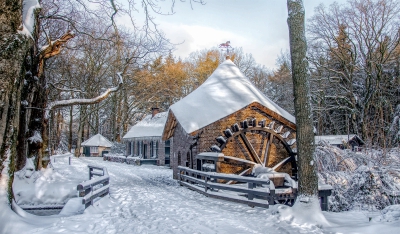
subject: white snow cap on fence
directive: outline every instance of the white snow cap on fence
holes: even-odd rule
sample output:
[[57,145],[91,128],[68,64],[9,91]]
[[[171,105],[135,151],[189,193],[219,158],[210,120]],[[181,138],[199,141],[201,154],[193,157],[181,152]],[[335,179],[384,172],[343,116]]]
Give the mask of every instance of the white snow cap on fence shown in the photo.
[[232,61],[228,59],[222,63],[204,83],[194,91],[187,96],[170,107],[175,116],[187,133],[191,133],[233,113],[254,102],[256,102],[268,108],[293,123],[295,123],[295,118],[290,114],[276,104],[255,87],[251,82],[239,69]]
[[151,114],[146,116],[146,117],[131,128],[123,138],[124,139],[134,138],[141,137],[161,137],[163,132],[164,128],[167,118],[168,113],[166,112],[157,113],[153,118]]
[[80,145],[85,146],[97,146],[112,147],[113,145],[113,143],[111,142],[103,136],[100,134],[99,134],[92,136],[92,137],[85,141]]

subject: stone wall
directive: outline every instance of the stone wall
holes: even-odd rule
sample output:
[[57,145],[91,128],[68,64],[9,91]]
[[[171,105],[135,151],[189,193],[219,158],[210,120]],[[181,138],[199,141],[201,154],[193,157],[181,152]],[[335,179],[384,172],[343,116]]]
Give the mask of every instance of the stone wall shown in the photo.
[[[190,153],[191,155],[190,146],[195,142],[193,138],[193,137],[186,133],[186,132],[178,122],[174,131],[173,142],[173,146],[171,152],[170,163],[171,167],[173,170],[173,178],[177,180],[177,174],[178,172],[177,167],[180,166],[186,166],[196,168],[196,164],[194,161],[194,165],[190,165]],[[197,152],[196,148],[198,147],[194,147],[192,150],[193,155],[197,155]],[[189,153],[189,158],[188,156]]]

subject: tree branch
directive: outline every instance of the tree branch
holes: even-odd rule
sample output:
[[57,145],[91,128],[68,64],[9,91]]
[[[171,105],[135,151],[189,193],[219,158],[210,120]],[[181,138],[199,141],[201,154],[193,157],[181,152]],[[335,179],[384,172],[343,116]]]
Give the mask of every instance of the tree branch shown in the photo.
[[98,103],[106,99],[110,94],[119,90],[123,83],[123,79],[121,75],[121,73],[117,73],[117,74],[119,78],[119,82],[118,86],[107,89],[107,90],[98,96],[90,99],[80,99],[60,100],[52,102],[49,103],[46,112],[46,118],[50,117],[49,116],[49,112],[54,109],[67,106],[78,105],[86,105]]

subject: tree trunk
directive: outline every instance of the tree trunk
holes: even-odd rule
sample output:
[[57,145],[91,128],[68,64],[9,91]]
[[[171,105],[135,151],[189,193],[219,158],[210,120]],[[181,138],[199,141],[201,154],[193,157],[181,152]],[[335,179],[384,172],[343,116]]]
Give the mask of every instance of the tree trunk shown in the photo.
[[[26,72],[24,64],[25,59],[29,54],[29,50],[33,43],[32,39],[25,35],[19,33],[18,28],[21,24],[22,14],[22,1],[18,0],[0,1],[0,84],[0,181],[0,185],[4,183],[8,185],[6,188],[0,186],[0,195],[7,194],[9,200],[12,198],[11,186],[13,178],[14,171],[24,166],[25,162],[25,155],[17,154],[17,145],[19,133],[19,121],[21,102],[21,93],[23,89],[24,81]],[[8,172],[2,170],[4,167],[9,168]],[[0,200],[4,197],[0,196]]]
[[299,190],[299,195],[309,196],[309,197],[318,195],[318,180],[315,168],[315,164],[313,158],[315,148],[312,117],[310,94],[310,89],[308,73],[308,62],[306,58],[307,44],[306,44],[304,20],[304,8],[301,0],[288,0],[287,2],[289,14],[288,21],[290,40],[290,50],[292,63],[292,72],[295,106],[297,149],[298,154]]

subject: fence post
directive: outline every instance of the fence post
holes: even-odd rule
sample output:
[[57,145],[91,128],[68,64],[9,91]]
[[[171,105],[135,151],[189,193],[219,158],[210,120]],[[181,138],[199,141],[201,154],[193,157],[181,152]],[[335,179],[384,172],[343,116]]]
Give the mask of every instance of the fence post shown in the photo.
[[268,196],[268,201],[269,205],[274,205],[275,199],[274,200],[275,196],[275,187],[273,181],[270,181],[270,187],[269,185],[270,190],[269,197]]
[[208,178],[209,177],[205,176],[205,191],[207,194],[208,187],[207,182],[208,184]]
[[89,165],[89,180],[91,180],[92,176],[93,167],[92,169]]
[[71,157],[69,155],[69,165],[71,165]]
[[[253,200],[254,199],[254,195],[249,191],[248,196],[248,200]],[[253,189],[254,187],[254,183],[248,182],[248,187],[249,189]]]

